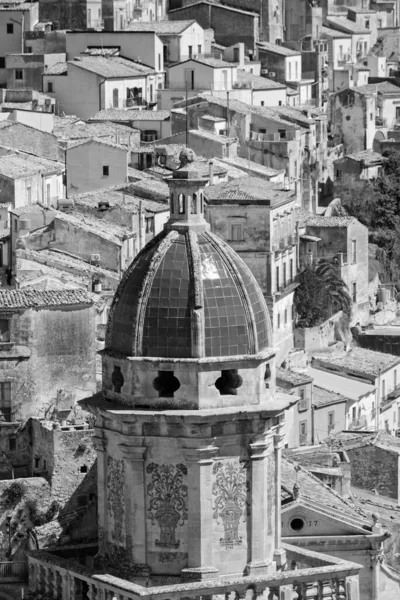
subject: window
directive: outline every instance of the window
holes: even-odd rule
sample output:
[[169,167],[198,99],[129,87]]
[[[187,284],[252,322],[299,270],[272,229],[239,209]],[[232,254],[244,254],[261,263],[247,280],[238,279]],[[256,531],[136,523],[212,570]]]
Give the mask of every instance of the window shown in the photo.
[[158,70],[161,71],[161,55],[159,52],[158,57]]
[[300,445],[306,445],[307,441],[307,421],[304,421],[299,424],[300,441]]
[[50,93],[54,93],[54,83],[50,81],[48,81],[47,84],[47,92]]
[[32,190],[31,186],[29,186],[26,188],[27,196],[27,203],[28,205],[31,204],[32,198],[32,193],[31,195]]
[[352,301],[355,303],[357,300],[357,286],[356,282],[353,282],[352,285]]
[[9,342],[10,340],[10,321],[7,319],[0,319],[0,342]]
[[152,217],[148,217],[145,219],[146,229],[146,234],[153,233],[154,233],[155,229],[155,223],[154,216],[150,216]]
[[277,327],[279,330],[280,326],[280,314],[278,314],[277,317]]
[[178,213],[181,214],[185,214],[185,198],[183,194],[179,194],[178,199]]
[[231,225],[231,240],[234,241],[242,241],[243,239],[243,228],[242,224],[235,224]]
[[40,457],[35,457],[34,460],[35,469],[39,469],[40,465]]
[[394,389],[398,388],[397,387],[397,368],[394,372]]
[[357,247],[356,240],[352,240],[351,245],[352,258],[352,262],[355,263],[357,262],[357,258],[356,253]]
[[287,265],[285,262],[283,265],[283,286],[285,287],[287,283]]
[[82,465],[80,468],[80,473],[86,473],[88,472],[88,468],[87,465]]
[[8,23],[7,26],[7,34],[13,34],[14,32],[14,25],[10,23]]
[[51,202],[51,184],[50,182],[46,182],[46,202],[47,206],[50,206]]
[[291,80],[291,74],[292,66],[290,62],[289,63],[289,80]]
[[282,106],[282,102],[280,99],[278,102],[279,107],[280,106]]
[[308,400],[306,396],[306,389],[301,387],[298,391],[298,396],[299,394],[300,398],[298,406],[298,411],[300,412],[308,410]]
[[370,113],[370,121],[373,121],[373,113]]
[[11,422],[11,382],[0,382],[0,420]]
[[16,438],[9,437],[9,450],[11,451],[15,451],[16,449]]
[[44,458],[43,460],[43,470],[46,470],[47,468],[47,462]]
[[197,195],[194,193],[191,198],[190,204],[191,208],[191,214],[197,214]]
[[279,266],[277,266],[276,269],[276,290],[279,291],[280,283],[280,279]]
[[22,80],[23,78],[23,70],[21,69],[15,69],[15,79],[18,80]]
[[113,99],[112,104],[113,102],[113,108],[118,108],[119,106],[119,90],[116,88],[114,88],[113,91]]
[[0,57],[0,68],[3,69],[5,68],[5,57]]
[[284,314],[284,323],[286,326],[287,322],[287,309],[285,309]]
[[264,101],[261,101],[261,106],[263,107],[265,103]]
[[371,20],[367,19],[365,21],[365,28],[369,29],[370,27],[370,21]]
[[356,418],[356,407],[353,407],[352,410],[352,420],[355,420]]
[[103,176],[107,176],[108,178],[109,174],[109,166],[103,166]]
[[198,45],[198,54],[201,54],[202,52],[202,45]]
[[278,132],[280,139],[285,139],[286,137],[286,130],[284,129],[279,129]]
[[293,278],[293,259],[290,259],[289,268],[289,282],[292,282]]
[[342,173],[340,169],[336,169],[336,177],[337,179],[341,179]]
[[193,47],[192,46],[188,46],[188,52],[189,58],[192,58],[193,51]]
[[334,429],[335,423],[335,412],[333,411],[328,413],[328,434]]
[[387,420],[385,420],[385,431],[388,433],[390,433],[389,425],[389,421]]
[[385,385],[385,380],[383,380],[382,383],[382,400],[385,396],[385,390],[386,392]]

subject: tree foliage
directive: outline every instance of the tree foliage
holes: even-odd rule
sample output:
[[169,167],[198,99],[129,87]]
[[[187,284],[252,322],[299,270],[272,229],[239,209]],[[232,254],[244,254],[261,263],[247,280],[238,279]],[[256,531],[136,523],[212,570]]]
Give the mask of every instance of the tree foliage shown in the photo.
[[351,309],[351,300],[346,285],[340,276],[337,266],[326,260],[322,260],[317,264],[312,266],[308,266],[300,273],[299,280],[299,285],[296,290],[294,297],[294,302],[297,315],[297,326],[302,328],[315,326],[329,319],[332,315],[341,310],[348,315],[350,315]]
[[370,242],[377,244],[381,251],[379,258],[383,265],[387,281],[400,281],[400,275],[400,152],[393,151],[383,153],[387,160],[383,167],[383,173],[374,181],[359,181],[346,188],[342,187],[337,190],[342,200],[342,205],[348,214],[355,217],[369,228]]

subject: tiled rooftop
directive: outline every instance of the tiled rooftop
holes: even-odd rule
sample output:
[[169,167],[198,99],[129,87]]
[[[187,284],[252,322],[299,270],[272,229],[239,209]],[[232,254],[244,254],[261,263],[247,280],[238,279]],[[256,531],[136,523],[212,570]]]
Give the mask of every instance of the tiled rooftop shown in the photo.
[[79,206],[86,206],[97,210],[100,201],[107,201],[111,209],[115,209],[122,208],[135,215],[139,212],[140,204],[145,212],[154,213],[163,212],[169,209],[169,204],[161,201],[159,202],[125,193],[122,189],[110,189],[108,190],[97,190],[93,192],[89,192],[73,196],[76,208],[79,212]]
[[305,226],[316,227],[347,227],[351,224],[354,224],[357,220],[353,217],[329,217],[316,215],[312,215],[307,217],[305,221]]
[[347,154],[344,158],[348,158],[359,162],[363,162],[365,165],[382,164],[388,160],[379,153],[372,150],[364,150],[356,153]]
[[[199,0],[191,3],[190,2],[190,6],[200,5],[202,4],[208,6],[214,6],[217,4],[219,9],[223,9],[235,13],[248,15],[254,17],[256,20],[258,17],[253,10],[244,10],[240,9],[220,3],[215,0],[211,1],[205,0]],[[179,11],[188,9],[186,5],[182,7],[178,8],[168,11],[171,13],[179,13]],[[257,7],[258,9],[258,4]]]
[[237,69],[237,82],[240,84],[245,84],[249,86],[252,86],[253,90],[281,89],[285,89],[285,85],[267,78],[255,75],[246,71],[242,69]]
[[120,109],[105,109],[99,111],[90,118],[89,121],[117,121],[124,122],[147,121],[162,121],[170,118],[170,112],[165,110],[152,111],[150,110],[126,109],[128,110]]
[[13,179],[28,177],[37,173],[41,173],[46,175],[63,173],[66,167],[61,163],[30,155],[19,153],[21,154],[12,154],[0,156],[0,174]]
[[297,483],[300,490],[300,502],[308,503],[313,507],[317,507],[328,514],[345,520],[360,527],[364,526],[368,527],[371,523],[367,519],[366,515],[352,503],[345,499],[304,468],[298,465],[298,463],[287,458],[282,458],[282,490],[292,494],[294,485]]
[[294,191],[284,191],[280,184],[272,183],[256,177],[245,176],[229,182],[215,185],[207,187],[205,191],[208,203],[213,204],[223,203],[227,201],[240,202],[244,201],[248,204],[259,204],[274,205],[294,200]]
[[91,72],[106,78],[124,77],[128,78],[133,77],[142,77],[150,73],[154,73],[154,69],[142,65],[128,60],[121,57],[109,57],[107,58],[100,56],[95,57],[82,55],[78,57],[75,57],[73,61],[68,61],[68,65],[72,65]]
[[318,409],[323,407],[348,401],[348,398],[338,393],[313,385],[313,391],[312,404]]
[[50,306],[74,305],[79,304],[92,304],[93,300],[91,294],[85,290],[55,290],[37,291],[33,289],[5,290],[0,290],[0,309],[36,308]]
[[374,378],[378,376],[380,371],[384,372],[394,366],[400,363],[400,357],[390,354],[357,347],[354,347],[348,352],[338,356],[325,356],[314,353],[314,361],[322,367],[338,372],[345,373],[351,375],[370,378]]
[[67,75],[68,67],[68,66],[67,62],[58,62],[47,68],[44,73],[46,75]]
[[96,143],[105,146],[107,146],[118,149],[123,150],[127,153],[127,147],[123,145],[113,142],[105,138],[100,138],[92,137],[94,138],[75,140],[69,141],[67,148],[68,150],[84,145],[91,143]]
[[297,56],[301,55],[301,51],[296,51],[289,48],[268,42],[259,42],[257,45],[260,50],[265,50],[283,56]]
[[276,368],[276,375],[277,379],[288,383],[294,386],[303,385],[309,383],[313,381],[312,377],[304,373],[297,372],[280,368]]
[[126,30],[139,32],[144,31],[153,31],[160,35],[177,35],[182,33],[191,25],[197,21],[193,20],[187,20],[173,21],[166,20],[162,21],[140,22],[134,22],[129,25]]
[[376,93],[387,94],[385,93],[400,95],[400,87],[395,85],[389,81],[380,82],[375,84],[367,84],[363,86],[358,86],[353,88],[356,92],[367,95]]
[[204,58],[199,58],[191,59],[196,62],[207,65],[213,68],[236,68],[236,65],[226,61],[217,58],[211,57],[206,57]]
[[348,34],[338,30],[329,27],[323,26],[322,27],[322,34],[326,36],[343,39],[344,38],[349,38],[352,37]]
[[346,432],[342,432],[335,435],[333,443],[334,444],[333,448],[343,448],[346,450],[361,448],[367,446],[373,445],[398,453],[400,452],[400,439],[387,433],[384,431],[380,431],[376,432],[367,433]]
[[326,19],[328,26],[337,29],[341,30],[347,33],[354,34],[362,34],[367,35],[371,34],[371,30],[361,26],[355,22],[350,20],[343,16],[333,16],[329,15]]
[[231,165],[235,167],[240,168],[248,173],[250,171],[257,176],[264,177],[268,178],[276,176],[280,173],[284,172],[284,169],[279,170],[271,168],[238,156],[228,158],[220,159],[221,161],[226,163],[227,165]]
[[76,139],[101,138],[110,138],[115,141],[119,135],[123,137],[133,135],[136,130],[134,130],[130,127],[119,123],[115,123],[108,121],[86,123],[79,120],[71,121],[61,118],[54,122],[53,134],[60,139],[68,139],[72,140]]
[[74,226],[95,234],[116,244],[121,245],[124,240],[133,236],[133,232],[126,227],[123,227],[110,222],[81,215],[77,216],[59,211],[55,211],[54,220],[59,220],[67,222]]

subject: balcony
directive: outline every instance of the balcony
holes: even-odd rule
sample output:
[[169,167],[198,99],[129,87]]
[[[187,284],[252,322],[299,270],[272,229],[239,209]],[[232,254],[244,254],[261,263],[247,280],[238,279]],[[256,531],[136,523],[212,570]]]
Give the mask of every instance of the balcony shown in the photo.
[[378,128],[384,128],[388,127],[387,119],[382,117],[377,116],[376,118],[375,116],[375,126]]
[[352,420],[349,426],[349,430],[362,430],[367,428],[367,419],[365,415],[358,418]]
[[162,585],[149,581],[149,586],[145,586],[115,577],[108,574],[95,574],[84,566],[45,551],[32,551],[28,554],[30,589],[58,600],[65,598],[72,600],[88,600],[92,598],[111,598],[116,597],[120,600],[162,600],[166,598],[170,600],[199,599],[219,595],[240,600],[255,600],[266,596],[271,600],[322,600],[330,598],[337,600],[359,600],[359,579],[360,565],[286,544],[282,544],[287,556],[287,564],[293,566],[294,570],[280,571],[267,575],[236,576],[215,578],[192,582]]

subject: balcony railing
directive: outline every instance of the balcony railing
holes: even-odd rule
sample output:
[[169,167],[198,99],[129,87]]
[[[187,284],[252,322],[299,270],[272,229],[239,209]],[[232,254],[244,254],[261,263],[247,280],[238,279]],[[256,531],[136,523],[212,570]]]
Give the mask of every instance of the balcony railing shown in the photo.
[[367,419],[365,415],[358,418],[352,420],[349,426],[350,431],[351,430],[355,430],[364,429],[367,427]]
[[200,599],[205,596],[222,595],[227,598],[232,592],[239,600],[267,597],[271,600],[283,599],[288,600],[323,600],[329,598],[337,600],[359,600],[359,573],[362,567],[357,564],[283,543],[287,556],[287,564],[294,566],[294,570],[279,571],[268,575],[236,576],[169,585],[144,586],[106,574],[94,574],[83,566],[45,551],[32,551],[29,556],[29,577],[31,590],[49,595],[56,600],[67,598],[71,600],[81,600],[84,590],[88,598],[111,598],[115,595],[120,600],[163,600],[167,598],[171,600],[183,600],[187,598]]
[[308,445],[307,444],[307,434],[300,434],[299,439],[300,446]]
[[28,562],[0,562],[0,583],[4,583],[8,582],[12,583],[17,582],[25,582],[28,578]]

